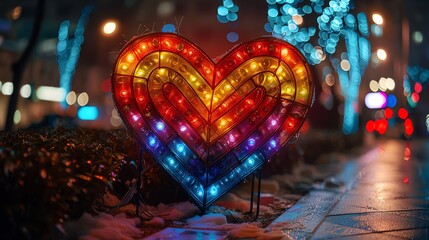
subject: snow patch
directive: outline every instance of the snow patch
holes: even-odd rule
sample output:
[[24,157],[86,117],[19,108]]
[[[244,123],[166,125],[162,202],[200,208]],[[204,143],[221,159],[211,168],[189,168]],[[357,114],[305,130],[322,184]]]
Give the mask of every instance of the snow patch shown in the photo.
[[153,217],[152,219],[148,221],[144,221],[144,224],[147,225],[153,226],[160,227],[164,226],[165,222],[166,221],[162,218],[158,217]]
[[225,216],[221,214],[215,213],[212,213],[201,216],[196,216],[187,220],[188,228],[195,229],[209,230],[228,231],[228,237],[232,239],[241,238],[249,238],[273,240],[276,239],[294,239],[285,233],[284,233],[279,229],[270,229],[266,230],[258,226],[258,223],[250,223],[232,224],[228,224]]
[[103,213],[97,216],[93,216],[85,212],[82,217],[76,221],[72,221],[65,223],[64,228],[65,233],[67,239],[80,239],[84,240],[107,239],[120,239],[129,240],[143,237],[142,236],[141,231],[136,226],[139,222],[139,218],[129,218],[124,214],[119,214],[115,216]]
[[197,228],[203,228],[212,226],[225,224],[227,223],[227,219],[226,218],[223,214],[215,213],[211,213],[201,216],[195,216],[186,220],[190,227]]
[[193,204],[189,202],[179,202],[181,203],[173,204],[169,204],[169,205],[161,203],[156,207],[148,206],[148,208],[153,215],[159,217],[170,220],[176,220],[185,219],[194,216],[200,212],[200,210]]
[[225,207],[227,209],[239,210],[243,212],[249,211],[250,207],[250,201],[246,200],[243,199],[232,193],[228,193],[223,196],[217,201],[216,201],[214,205]]

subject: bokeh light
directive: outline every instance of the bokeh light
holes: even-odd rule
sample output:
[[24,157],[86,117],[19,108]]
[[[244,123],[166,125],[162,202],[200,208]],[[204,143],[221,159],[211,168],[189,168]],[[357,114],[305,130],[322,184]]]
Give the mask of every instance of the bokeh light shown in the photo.
[[66,101],[68,105],[72,105],[76,103],[77,96],[75,92],[73,91],[69,92],[66,96]]
[[386,81],[386,88],[391,91],[393,91],[395,88],[395,81],[391,78],[387,78]]
[[123,122],[116,109],[113,109],[111,114],[110,123],[113,127],[117,127],[121,126]]
[[417,44],[418,44],[422,43],[424,39],[423,36],[422,32],[418,31],[414,31],[416,32],[413,32],[412,37],[413,41]]
[[7,82],[3,83],[3,84],[1,88],[1,91],[3,95],[11,95],[13,93],[14,87],[12,82]]
[[157,13],[159,17],[168,17],[172,15],[174,13],[175,9],[175,3],[172,1],[162,1],[164,2],[160,2],[157,8]]
[[22,12],[22,7],[20,6],[16,6],[16,7],[12,9],[11,16],[12,20],[16,20],[21,16]]
[[378,85],[379,85],[379,89],[382,91],[386,91],[387,89],[387,79],[383,77],[382,76],[379,80]]
[[14,117],[13,118],[14,124],[19,124],[21,120],[22,116],[21,115],[21,111],[17,109],[14,113]]
[[116,31],[117,27],[117,26],[116,22],[113,21],[110,21],[106,22],[103,26],[103,33],[108,34],[106,35],[110,35],[112,34]]
[[423,88],[421,83],[417,82],[416,82],[414,86],[414,90],[416,93],[420,93],[421,92]]
[[374,24],[372,24],[371,27],[371,32],[375,37],[379,37],[383,36],[383,29],[380,25]]
[[329,86],[333,86],[335,83],[335,78],[333,74],[330,73],[326,75],[325,80],[326,84]]
[[398,111],[398,117],[402,119],[406,119],[408,116],[408,111],[404,108],[400,108]]
[[383,17],[379,14],[378,13],[374,13],[372,16],[372,19],[374,23],[378,25],[382,25],[384,21]]
[[387,100],[386,107],[390,107],[391,108],[395,107],[397,103],[397,99],[395,95],[394,94],[390,94],[387,96]]
[[303,22],[303,18],[302,16],[298,14],[294,14],[292,17],[292,19],[297,25],[301,25]]
[[21,97],[25,98],[29,98],[31,95],[31,86],[28,84],[26,84],[22,86],[20,90],[20,93]]
[[420,98],[419,94],[418,94],[414,92],[414,93],[411,94],[411,98],[414,103],[417,103],[418,102]]
[[392,109],[390,108],[386,108],[384,112],[385,117],[388,119],[392,118],[394,113]]
[[79,95],[77,99],[77,103],[81,106],[84,106],[88,104],[89,100],[89,97],[87,93],[85,92],[84,92],[80,94]]
[[89,121],[95,120],[98,118],[99,114],[98,108],[95,106],[86,106],[79,108],[77,115],[80,120]]
[[345,60],[342,60],[340,64],[341,68],[345,71],[349,71],[350,69],[350,63],[349,61],[344,59]]
[[379,85],[377,81],[375,80],[371,80],[369,84],[370,90],[373,92],[377,92],[379,89]]
[[383,108],[386,106],[387,98],[385,93],[381,92],[376,92],[374,93],[367,93],[365,97],[365,105],[370,109],[378,109]]
[[429,114],[427,114],[426,117],[426,124],[428,132],[429,132]]
[[375,124],[373,120],[369,120],[366,124],[366,130],[370,133],[374,131],[375,129]]
[[385,50],[383,49],[378,49],[376,53],[378,58],[383,61],[387,59],[387,54]]
[[40,100],[56,102],[60,102],[64,101],[66,96],[66,92],[64,88],[61,88],[49,86],[41,86],[37,88],[36,93],[36,97]]
[[238,41],[239,37],[239,35],[235,32],[229,32],[227,35],[227,39],[228,41],[233,43]]
[[217,8],[217,18],[220,23],[226,23],[236,21],[238,18],[237,12],[239,11],[239,7],[238,6],[234,4],[232,0],[223,0],[222,3],[222,5]]
[[407,118],[408,119],[405,119],[404,123],[405,133],[407,136],[411,136],[413,134],[414,130],[413,123],[411,119]]

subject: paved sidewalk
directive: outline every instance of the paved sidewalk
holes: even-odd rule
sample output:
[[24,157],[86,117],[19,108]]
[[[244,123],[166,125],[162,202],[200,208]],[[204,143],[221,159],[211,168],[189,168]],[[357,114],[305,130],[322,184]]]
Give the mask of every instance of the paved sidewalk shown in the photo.
[[361,156],[355,161],[350,161],[338,178],[345,182],[346,186],[342,189],[338,190],[333,189],[315,190],[308,194],[276,220],[271,226],[283,225],[283,231],[298,239],[375,239],[379,240],[388,239],[429,239],[429,142],[420,142],[411,144],[401,141],[390,140],[383,143],[377,148]]

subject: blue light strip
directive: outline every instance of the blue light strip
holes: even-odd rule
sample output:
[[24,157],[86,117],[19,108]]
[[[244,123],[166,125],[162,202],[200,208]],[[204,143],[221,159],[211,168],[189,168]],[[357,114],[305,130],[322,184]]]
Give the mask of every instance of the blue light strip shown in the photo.
[[95,120],[98,118],[99,112],[96,106],[86,106],[79,108],[77,115],[80,120],[86,120],[90,121]]

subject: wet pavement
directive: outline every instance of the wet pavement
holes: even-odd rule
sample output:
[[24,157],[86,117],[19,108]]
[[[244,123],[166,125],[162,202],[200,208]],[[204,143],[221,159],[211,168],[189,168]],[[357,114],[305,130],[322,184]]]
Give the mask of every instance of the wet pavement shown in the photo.
[[429,239],[429,142],[418,141],[410,143],[402,141],[388,140],[353,161],[349,161],[341,174],[337,177],[345,183],[345,187],[340,189],[321,189],[312,191],[270,225],[269,227],[282,227],[283,231],[297,239],[379,239]]

